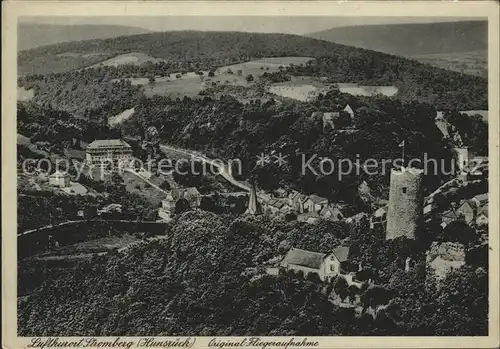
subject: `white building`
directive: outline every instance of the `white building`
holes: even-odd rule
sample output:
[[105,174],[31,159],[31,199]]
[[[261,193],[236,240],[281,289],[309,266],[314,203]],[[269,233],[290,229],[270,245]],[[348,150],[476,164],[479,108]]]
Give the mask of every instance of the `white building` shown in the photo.
[[86,160],[88,165],[104,166],[108,167],[113,166],[118,166],[122,162],[129,162],[133,159],[132,154],[132,149],[130,145],[122,140],[118,139],[112,139],[108,140],[97,140],[88,145],[86,152]]
[[317,274],[322,281],[329,281],[341,273],[343,264],[348,261],[349,248],[345,247],[339,247],[328,253],[319,253],[296,248],[291,248],[280,264],[280,268],[287,270],[302,271],[306,277],[308,273]]

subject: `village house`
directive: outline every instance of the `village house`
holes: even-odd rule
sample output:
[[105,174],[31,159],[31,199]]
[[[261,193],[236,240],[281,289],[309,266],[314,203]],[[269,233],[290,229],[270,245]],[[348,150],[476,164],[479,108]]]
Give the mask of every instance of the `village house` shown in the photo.
[[489,199],[488,193],[483,193],[485,194],[480,194],[473,197],[471,200],[476,206],[478,208],[479,208],[487,204]]
[[476,226],[479,227],[487,225],[489,220],[488,213],[489,205],[487,204],[483,206],[478,213],[476,219]]
[[58,170],[49,176],[49,184],[60,188],[64,188],[69,186],[70,184],[70,176],[67,172],[63,172]]
[[316,212],[308,212],[297,215],[297,219],[298,221],[305,222],[310,224],[314,224],[315,223],[321,218],[319,214]]
[[296,248],[292,248],[283,259],[280,264],[280,268],[285,270],[302,271],[306,277],[310,273],[317,274],[322,281],[330,281],[337,276],[341,274],[343,265],[348,261],[349,248],[345,247],[339,247],[328,253],[319,253]]
[[323,131],[324,131],[329,127],[333,130],[336,128],[335,125],[336,120],[338,120],[340,116],[340,112],[314,112],[311,114],[311,118],[316,119],[317,119],[321,118],[323,125]]
[[335,221],[339,221],[343,219],[344,217],[341,211],[336,207],[329,206],[325,206],[319,213],[320,216],[326,219]]
[[381,207],[374,212],[372,216],[370,216],[370,228],[373,229],[376,225],[381,224],[384,226],[386,221],[388,206],[383,206],[385,207]]
[[364,212],[361,212],[353,216],[346,218],[345,217],[345,222],[348,223],[359,223],[366,219],[368,219],[368,214]]
[[175,211],[175,207],[179,199],[185,199],[188,203],[191,209],[198,208],[201,203],[201,195],[198,190],[194,187],[190,187],[188,188],[176,188],[172,189],[165,199],[162,200],[162,206],[158,209],[158,214],[162,219],[169,220]]
[[458,208],[453,208],[453,207],[449,210],[443,213],[442,217],[443,217],[442,221],[448,225],[451,221],[458,220],[464,220],[468,224],[473,224],[475,220],[476,216],[476,208],[472,201],[464,200],[459,204]]
[[444,243],[433,242],[426,254],[427,277],[434,276],[439,281],[444,280],[451,271],[461,268],[465,263],[465,249],[462,244],[450,242],[442,242]]
[[464,200],[460,203],[458,207],[451,207],[448,211],[443,212],[442,217],[442,223],[441,225],[443,228],[453,221],[460,220],[464,221],[470,225],[482,225],[487,224],[488,220],[488,194],[484,193],[476,196],[469,200]]
[[476,211],[475,222],[477,226],[487,225],[488,224],[489,212],[489,200],[488,193],[484,193],[476,196],[471,199],[471,202],[475,205]]
[[271,199],[263,203],[263,205],[266,213],[277,214],[285,214],[291,211],[291,207],[288,203],[287,201],[278,199]]
[[286,190],[282,188],[279,188],[274,191],[275,195],[279,198],[286,198],[287,196],[287,192]]
[[310,195],[307,199],[303,201],[303,208],[304,212],[319,212],[325,207],[328,205],[328,199],[319,196],[312,194],[314,195]]
[[307,198],[306,196],[302,194],[297,191],[293,190],[288,196],[289,204],[292,208],[294,210],[300,213],[304,212],[303,203]]

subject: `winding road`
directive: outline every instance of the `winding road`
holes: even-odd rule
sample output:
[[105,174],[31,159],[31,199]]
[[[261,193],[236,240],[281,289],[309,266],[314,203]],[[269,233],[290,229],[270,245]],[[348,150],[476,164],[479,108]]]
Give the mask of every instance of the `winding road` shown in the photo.
[[194,151],[178,148],[168,145],[163,144],[159,146],[162,151],[166,151],[175,152],[201,161],[211,165],[218,168],[219,174],[229,182],[235,186],[239,188],[249,192],[251,190],[248,185],[235,179],[229,171],[227,167],[223,165],[219,162],[213,160],[209,158],[204,155]]

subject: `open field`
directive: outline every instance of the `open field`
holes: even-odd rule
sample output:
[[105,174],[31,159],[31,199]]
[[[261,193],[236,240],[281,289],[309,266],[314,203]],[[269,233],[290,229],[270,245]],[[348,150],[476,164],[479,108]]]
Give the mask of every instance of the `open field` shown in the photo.
[[407,56],[411,58],[423,63],[446,69],[460,72],[472,75],[484,77],[488,77],[488,71],[487,50],[479,50],[477,51],[470,51],[450,53],[434,54],[419,55]]
[[290,98],[301,101],[306,101],[312,98],[317,95],[318,88],[310,84],[295,85],[289,84],[276,84],[269,87],[269,92],[273,93],[286,98]]
[[106,252],[115,248],[120,249],[138,241],[140,239],[128,234],[117,236],[110,236],[91,240],[71,245],[63,246],[39,255],[38,258],[56,257],[67,257],[75,255],[87,255],[89,254]]
[[357,96],[371,96],[379,94],[384,95],[390,97],[396,95],[398,91],[397,87],[393,86],[363,86],[355,84],[346,84],[338,83],[338,87],[341,92]]
[[235,75],[238,70],[242,70],[242,76],[244,77],[251,73],[255,78],[263,74],[265,71],[270,72],[274,72],[279,71],[280,66],[298,65],[303,64],[314,59],[310,57],[266,57],[264,58],[250,61],[227,66],[219,68],[221,74],[229,69],[231,69]]
[[[150,202],[150,203],[159,207],[163,199],[165,199],[166,195],[160,191],[154,188],[140,178],[133,174],[128,172],[123,172],[122,177],[125,185],[128,192],[135,193],[143,197]],[[164,176],[160,175],[161,176],[152,176],[149,180],[158,186],[162,184],[166,179]]]
[[108,125],[110,126],[114,126],[130,118],[133,114],[135,110],[135,108],[131,108],[126,110],[108,119]]
[[142,52],[129,52],[131,53],[122,54],[111,58],[101,62],[95,64],[90,67],[105,66],[111,66],[128,65],[132,64],[135,65],[139,65],[148,62],[156,63],[164,60],[153,57],[146,54]]
[[292,76],[290,81],[279,83],[275,83],[268,87],[269,92],[277,95],[282,97],[289,98],[301,101],[306,101],[312,98],[314,98],[320,93],[327,91],[329,85],[322,82],[316,77],[304,76]]
[[130,80],[133,85],[143,85],[147,96],[159,95],[168,96],[175,98],[181,98],[185,96],[194,97],[199,96],[200,92],[213,83],[218,85],[241,86],[247,86],[250,84],[246,81],[246,77],[251,74],[256,79],[265,72],[274,72],[279,71],[279,67],[293,64],[297,65],[304,64],[313,58],[307,57],[273,57],[269,58],[264,58],[247,62],[230,65],[218,68],[213,77],[208,77],[208,71],[203,71],[203,76],[201,77],[194,72],[190,72],[183,74],[179,72],[170,73],[170,77],[155,77],[155,82],[150,83],[148,78],[131,78]]
[[34,92],[32,89],[28,90],[27,90],[23,87],[18,87],[17,90],[17,100],[20,101],[27,102],[25,101],[30,101],[34,96]]

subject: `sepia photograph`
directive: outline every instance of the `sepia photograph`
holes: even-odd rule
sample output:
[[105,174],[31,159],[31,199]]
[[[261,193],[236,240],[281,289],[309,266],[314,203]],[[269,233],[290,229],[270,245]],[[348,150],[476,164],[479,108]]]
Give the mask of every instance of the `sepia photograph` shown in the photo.
[[[383,337],[480,337],[498,339],[498,103],[498,55],[498,13],[495,33],[488,12],[473,11],[451,16],[442,11],[430,17],[423,12],[367,16],[329,11],[314,13],[249,12],[231,16],[215,10],[195,15],[175,13],[170,2],[165,11],[80,13],[17,12],[9,36],[15,50],[10,74],[18,85],[8,114],[2,107],[3,135],[9,139],[12,161],[1,164],[10,174],[10,197],[3,196],[3,230],[13,244],[3,243],[3,251],[9,250],[13,337],[27,337],[25,347],[129,347],[301,348],[326,347],[321,337],[374,337],[383,345]],[[5,230],[5,219],[16,217]]]

